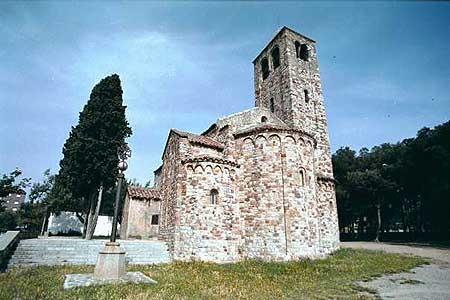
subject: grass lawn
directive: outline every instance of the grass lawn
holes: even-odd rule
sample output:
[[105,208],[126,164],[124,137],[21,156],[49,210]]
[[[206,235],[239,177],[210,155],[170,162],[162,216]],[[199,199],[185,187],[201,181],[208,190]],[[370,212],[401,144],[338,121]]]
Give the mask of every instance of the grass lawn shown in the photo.
[[363,250],[342,249],[326,259],[313,261],[302,261],[282,263],[266,263],[258,261],[246,261],[234,264],[217,264],[194,262],[177,262],[161,265],[129,266],[127,270],[138,270],[158,281],[157,285],[145,284],[125,284],[97,286],[63,290],[64,275],[71,273],[84,273],[93,272],[93,266],[75,266],[41,267],[15,269],[0,275],[0,299],[149,299],[290,299],[371,299],[376,297],[369,294],[361,295],[362,288],[357,285],[357,281],[366,280],[384,273],[393,273],[407,270],[426,262],[420,258]]

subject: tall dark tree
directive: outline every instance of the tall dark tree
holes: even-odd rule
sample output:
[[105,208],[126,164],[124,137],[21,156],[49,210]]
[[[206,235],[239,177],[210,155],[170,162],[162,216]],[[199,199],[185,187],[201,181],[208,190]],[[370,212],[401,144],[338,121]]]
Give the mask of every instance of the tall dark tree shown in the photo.
[[57,181],[69,191],[75,199],[83,199],[77,207],[85,211],[86,238],[91,238],[95,229],[96,217],[100,208],[102,196],[102,191],[113,187],[118,173],[117,167],[119,151],[125,144],[125,139],[131,135],[132,131],[126,119],[122,97],[123,93],[119,76],[115,74],[102,79],[93,89],[89,100],[80,114],[78,126],[73,127],[63,149],[63,158],[60,163],[60,169]]

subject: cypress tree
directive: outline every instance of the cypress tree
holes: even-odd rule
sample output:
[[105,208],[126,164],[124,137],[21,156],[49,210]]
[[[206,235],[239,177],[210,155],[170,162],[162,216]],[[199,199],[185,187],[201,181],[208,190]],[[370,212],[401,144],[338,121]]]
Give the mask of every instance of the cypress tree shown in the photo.
[[[78,126],[72,127],[71,132],[63,147],[63,158],[60,162],[60,170],[58,176],[58,180],[76,199],[84,199],[76,205],[75,211],[83,210],[86,214],[85,223],[94,222],[90,227],[92,233],[95,228],[96,216],[94,219],[95,203],[95,198],[99,191],[106,190],[113,187],[118,174],[117,168],[119,151],[125,144],[125,139],[131,135],[132,131],[126,118],[125,113],[126,106],[123,106],[122,91],[119,75],[114,74],[101,80],[92,90],[90,98],[80,114]],[[99,206],[101,199],[101,193],[97,201]]]

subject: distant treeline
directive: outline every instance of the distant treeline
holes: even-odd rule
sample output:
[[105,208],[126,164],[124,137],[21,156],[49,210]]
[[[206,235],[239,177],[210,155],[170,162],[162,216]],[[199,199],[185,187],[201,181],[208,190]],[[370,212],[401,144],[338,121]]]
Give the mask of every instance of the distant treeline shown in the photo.
[[396,239],[409,240],[449,240],[450,232],[450,121],[431,129],[426,127],[418,131],[417,136],[395,144],[387,143],[374,147],[370,151],[366,148],[361,149],[358,154],[348,147],[340,148],[332,157],[335,178],[340,231],[342,240],[351,239],[373,239],[378,238],[382,240]]

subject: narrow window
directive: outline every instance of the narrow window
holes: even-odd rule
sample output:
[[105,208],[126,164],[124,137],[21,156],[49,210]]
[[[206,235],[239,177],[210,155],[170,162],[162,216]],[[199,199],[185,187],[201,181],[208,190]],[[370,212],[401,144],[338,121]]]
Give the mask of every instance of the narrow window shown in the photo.
[[275,69],[280,66],[280,55],[278,46],[276,46],[271,52],[272,60],[273,64],[273,68]]
[[297,41],[295,41],[295,42],[296,58],[300,58],[300,43]]
[[308,61],[309,57],[308,48],[306,44],[302,44],[300,48],[300,59],[306,61]]
[[274,105],[274,100],[272,97],[270,100],[270,110],[273,114],[275,110]]
[[263,80],[267,78],[269,75],[269,65],[268,60],[269,59],[265,58],[261,61],[261,65],[262,73]]
[[210,192],[210,204],[215,204],[217,203],[218,191],[216,189],[212,189]]
[[304,98],[306,103],[309,103],[309,99],[310,101],[308,90],[305,89],[304,92]]
[[266,116],[262,116],[261,121],[263,123],[267,122],[267,117]]
[[305,172],[303,168],[301,168],[300,171],[300,186],[304,186],[305,184]]
[[152,225],[158,225],[159,223],[159,215],[152,215],[151,224]]

